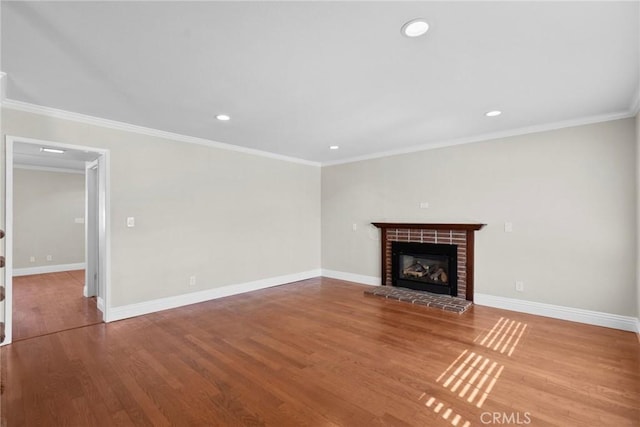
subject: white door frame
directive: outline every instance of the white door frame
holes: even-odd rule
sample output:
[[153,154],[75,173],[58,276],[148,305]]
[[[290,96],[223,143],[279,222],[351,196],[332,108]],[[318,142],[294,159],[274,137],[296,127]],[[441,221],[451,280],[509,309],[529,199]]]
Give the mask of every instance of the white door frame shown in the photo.
[[5,340],[0,345],[6,345],[12,343],[12,330],[13,318],[12,301],[13,289],[12,284],[13,266],[13,159],[14,143],[18,142],[41,145],[63,149],[83,150],[100,154],[99,163],[98,185],[99,189],[99,230],[98,234],[99,246],[99,281],[103,286],[104,293],[103,298],[103,321],[110,321],[109,313],[111,296],[111,285],[110,280],[111,270],[110,217],[110,165],[109,150],[86,146],[81,146],[51,141],[6,135],[5,192],[5,257],[6,261],[4,270],[5,278]]
[[[98,187],[99,181],[99,160],[85,163],[85,215],[84,219],[85,225],[85,260],[86,264],[85,273],[85,282],[83,295],[86,297],[97,297],[102,300],[102,295],[99,295],[99,278],[97,274],[99,270],[99,264],[98,255],[100,252],[98,246],[98,232],[100,225],[98,214],[99,191]],[[103,301],[99,301],[98,307],[101,312],[104,306]]]

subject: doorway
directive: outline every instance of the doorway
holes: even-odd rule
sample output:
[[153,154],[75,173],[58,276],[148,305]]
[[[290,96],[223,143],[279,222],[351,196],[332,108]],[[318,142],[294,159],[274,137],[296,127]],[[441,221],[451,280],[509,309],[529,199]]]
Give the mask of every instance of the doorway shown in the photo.
[[[6,249],[7,259],[5,271],[6,299],[5,313],[6,335],[3,345],[32,334],[39,335],[105,321],[108,317],[109,284],[108,221],[108,173],[109,151],[102,149],[26,138],[6,136]],[[73,227],[65,234],[71,241],[71,234],[83,230],[83,254],[78,255],[78,245],[74,245],[75,258],[64,259],[65,238],[60,239],[60,243],[48,243],[50,248],[36,256],[27,255],[25,251],[16,252],[16,233],[20,224],[15,215],[18,202],[16,180],[30,174],[38,178],[45,188],[47,179],[53,181],[56,176],[63,176],[83,181],[82,210],[63,214],[62,224],[68,228],[67,222],[74,222]],[[40,213],[42,221],[50,219],[63,205],[58,208],[52,208]],[[45,228],[30,238],[44,240],[52,228]],[[60,250],[59,255],[48,255],[55,250]],[[25,237],[23,231],[17,238]]]

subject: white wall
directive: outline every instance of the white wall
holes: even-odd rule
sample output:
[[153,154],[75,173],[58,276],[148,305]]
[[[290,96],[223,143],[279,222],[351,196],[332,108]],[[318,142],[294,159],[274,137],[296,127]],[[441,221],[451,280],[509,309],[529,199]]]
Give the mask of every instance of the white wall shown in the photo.
[[[546,132],[327,167],[322,169],[322,265],[324,269],[376,277],[380,276],[378,231],[368,225],[371,221],[440,222],[485,222],[488,226],[476,233],[476,292],[622,315],[636,315],[635,257],[636,209],[635,176],[635,127],[633,118],[616,121]],[[525,281],[525,293],[515,292],[515,280]],[[513,233],[505,233],[503,224],[513,222]],[[418,208],[421,201],[429,202],[429,209]],[[351,231],[354,223],[358,231]]]
[[[198,291],[318,269],[320,264],[320,171],[317,167],[216,148],[175,141],[9,109],[3,109],[3,134],[109,149],[111,156],[111,203],[112,293],[111,305],[115,307]],[[127,229],[125,219],[130,216],[136,217],[136,227]],[[189,279],[194,274],[197,278],[196,287],[188,287]]]
[[[379,252],[378,231],[367,226],[371,221],[482,222],[489,225],[476,234],[476,292],[624,315],[634,315],[640,311],[640,292],[635,281],[636,245],[636,143],[634,118],[322,168],[322,191],[317,167],[185,143],[7,109],[3,111],[3,134],[7,134],[111,149],[112,307],[320,268],[320,215],[322,211],[322,268],[369,276],[379,276]],[[525,280],[525,293],[516,293],[512,282]],[[136,228],[126,228],[125,217],[136,216]],[[514,223],[514,233],[503,233],[505,220]],[[188,277],[197,275],[197,287],[188,288]],[[420,201],[430,202],[430,209],[419,209]],[[1,159],[0,182],[5,172]],[[359,225],[356,232],[351,231],[353,222]]]
[[[41,171],[16,168],[14,172],[14,208],[13,265],[15,269],[54,265],[83,263],[85,259],[84,246],[84,224],[74,222],[75,218],[84,218],[85,203],[84,185],[85,175],[81,174]],[[52,260],[47,262],[46,255],[52,255]],[[30,262],[30,256],[35,256],[35,262]]]

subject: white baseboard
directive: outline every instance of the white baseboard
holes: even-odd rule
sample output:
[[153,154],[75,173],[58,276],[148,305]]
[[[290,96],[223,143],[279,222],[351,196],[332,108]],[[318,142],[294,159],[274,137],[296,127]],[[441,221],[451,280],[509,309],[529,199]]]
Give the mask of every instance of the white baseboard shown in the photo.
[[232,285],[185,294],[117,307],[110,308],[108,312],[109,316],[105,321],[110,322],[188,305],[207,301],[228,296],[239,294],[308,279],[320,276],[321,270],[317,269],[304,272],[270,278],[239,284]]
[[96,300],[97,305],[97,309],[103,313],[104,313],[104,299],[100,297],[97,297]]
[[635,332],[640,332],[640,321],[638,318],[575,308],[528,301],[476,293],[474,293],[474,304],[531,314],[565,320],[588,324]]
[[381,285],[381,281],[380,277],[376,277],[356,274],[338,271],[326,269],[321,270],[323,277],[333,278],[352,282],[374,286],[378,286]]
[[77,263],[73,264],[49,265],[43,266],[23,268],[19,268],[13,269],[13,277],[29,275],[50,273],[67,271],[80,270],[85,269],[86,265],[85,263]]

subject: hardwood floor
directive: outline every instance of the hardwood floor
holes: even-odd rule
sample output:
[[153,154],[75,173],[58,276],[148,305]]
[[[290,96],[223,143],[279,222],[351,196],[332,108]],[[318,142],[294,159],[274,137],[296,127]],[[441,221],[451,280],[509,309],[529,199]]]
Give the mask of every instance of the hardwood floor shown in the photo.
[[95,298],[83,298],[84,270],[71,271],[14,277],[13,282],[13,341],[25,339],[78,327],[90,325],[102,322],[102,314],[97,310]]
[[330,279],[314,279],[116,322],[90,326],[17,342],[2,348],[2,415],[7,426],[179,425],[244,426],[474,426],[491,425],[576,426],[637,426],[640,419],[640,346],[632,333],[476,306],[462,315],[363,295],[365,287]]

